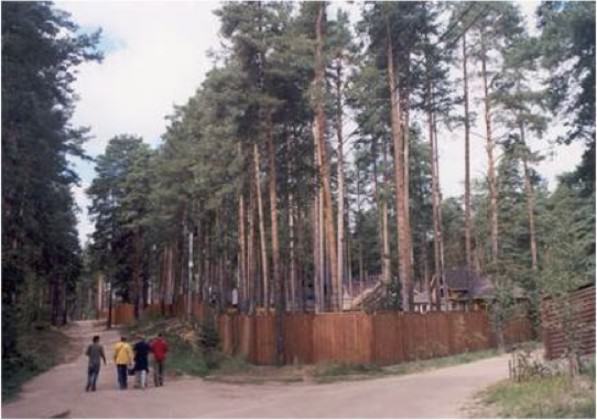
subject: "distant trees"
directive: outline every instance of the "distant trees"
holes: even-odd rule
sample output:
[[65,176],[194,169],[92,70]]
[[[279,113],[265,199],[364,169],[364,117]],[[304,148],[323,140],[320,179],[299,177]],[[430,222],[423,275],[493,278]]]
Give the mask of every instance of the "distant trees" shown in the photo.
[[111,292],[115,287],[124,300],[133,303],[135,307],[135,313],[139,314],[139,306],[145,301],[144,293],[147,276],[146,269],[147,265],[148,245],[144,240],[149,209],[150,179],[151,173],[147,170],[150,166],[151,151],[141,138],[123,135],[111,139],[105,153],[97,158],[97,176],[93,181],[87,192],[92,201],[89,211],[90,216],[95,220],[95,230],[92,236],[92,254],[107,275]]

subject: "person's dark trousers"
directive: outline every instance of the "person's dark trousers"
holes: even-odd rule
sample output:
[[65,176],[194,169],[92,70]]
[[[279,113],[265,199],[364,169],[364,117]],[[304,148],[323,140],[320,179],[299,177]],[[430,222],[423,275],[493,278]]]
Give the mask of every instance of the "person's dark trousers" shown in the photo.
[[90,365],[88,368],[88,379],[86,389],[86,391],[95,391],[96,389],[96,383],[99,375],[100,369],[100,365]]
[[164,361],[158,361],[154,360],[154,384],[156,387],[159,386],[163,386],[164,365]]
[[127,384],[128,370],[127,365],[121,364],[117,365],[118,380],[120,389],[127,389]]

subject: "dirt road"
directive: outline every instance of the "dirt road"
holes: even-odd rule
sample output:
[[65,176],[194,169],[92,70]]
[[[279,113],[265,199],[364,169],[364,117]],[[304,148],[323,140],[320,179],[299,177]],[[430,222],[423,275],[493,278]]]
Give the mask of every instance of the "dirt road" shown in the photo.
[[[343,418],[452,418],[465,416],[462,407],[468,403],[475,392],[507,376],[507,356],[496,357],[462,365],[409,375],[370,380],[319,385],[315,384],[235,385],[209,382],[198,379],[187,379],[170,382],[161,388],[117,390],[115,366],[110,362],[107,367],[102,366],[97,393],[84,393],[86,374],[86,359],[83,355],[72,363],[60,365],[27,383],[19,399],[2,407],[2,418],[45,418],[68,412],[68,417],[87,418]],[[69,333],[88,339],[95,331],[92,323],[82,322]],[[109,354],[118,332],[98,331]]]

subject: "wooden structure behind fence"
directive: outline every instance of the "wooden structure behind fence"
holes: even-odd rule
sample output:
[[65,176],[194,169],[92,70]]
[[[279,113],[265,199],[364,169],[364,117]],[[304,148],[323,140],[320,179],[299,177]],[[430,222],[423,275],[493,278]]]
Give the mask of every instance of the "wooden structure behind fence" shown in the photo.
[[[465,352],[493,348],[496,342],[487,313],[483,311],[469,312],[431,312],[424,314],[417,313],[383,312],[368,314],[361,312],[348,312],[313,314],[291,313],[284,314],[283,324],[285,348],[284,359],[286,364],[297,363],[309,364],[334,361],[340,362],[388,365],[407,361],[446,356]],[[265,365],[276,364],[275,314],[248,315],[231,312],[218,315],[216,321],[220,339],[221,350],[226,354],[242,357],[254,364]],[[509,322],[504,331],[506,345],[532,339],[531,322],[526,318],[520,318]],[[176,305],[149,304],[143,311],[143,316],[185,316],[184,305],[180,303]],[[128,304],[119,304],[114,308],[113,324],[127,324],[133,322],[133,306]],[[208,313],[204,304],[194,303],[193,314],[198,321],[203,321]]]
[[545,346],[546,358],[553,359],[564,356],[568,347],[572,345],[577,346],[580,354],[590,354],[595,353],[595,326],[596,322],[595,313],[595,302],[596,292],[595,285],[589,285],[572,292],[564,302],[556,302],[551,298],[543,299],[542,306],[543,340]]

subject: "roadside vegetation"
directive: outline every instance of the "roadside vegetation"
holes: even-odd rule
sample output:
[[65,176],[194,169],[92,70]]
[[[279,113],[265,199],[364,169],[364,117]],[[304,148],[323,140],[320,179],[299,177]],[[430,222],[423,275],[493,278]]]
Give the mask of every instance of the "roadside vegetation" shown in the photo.
[[178,376],[187,375],[192,376],[205,377],[215,372],[232,373],[249,369],[250,365],[241,359],[229,357],[218,350],[219,340],[215,326],[209,322],[200,323],[174,319],[165,319],[147,318],[128,328],[128,333],[133,341],[140,336],[151,339],[161,332],[168,343],[169,349],[167,363],[167,374],[172,374]]
[[57,328],[39,324],[32,328],[23,331],[18,337],[16,344],[17,351],[2,359],[2,403],[13,400],[17,397],[24,383],[35,376],[40,374],[65,361],[72,352],[73,340]]
[[555,371],[552,375],[536,376],[524,381],[518,382],[511,380],[505,380],[490,387],[478,395],[480,407],[473,409],[472,417],[527,418],[596,418],[595,391],[595,356],[591,360],[584,362],[579,375],[572,377],[561,371]]
[[380,376],[401,375],[409,374],[461,364],[469,363],[474,361],[492,357],[498,355],[498,349],[489,349],[480,351],[470,352],[444,357],[402,363],[383,367],[373,364],[332,363],[319,365],[315,368],[313,375],[316,382],[322,383],[326,383],[345,380],[364,379],[372,379]]

